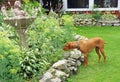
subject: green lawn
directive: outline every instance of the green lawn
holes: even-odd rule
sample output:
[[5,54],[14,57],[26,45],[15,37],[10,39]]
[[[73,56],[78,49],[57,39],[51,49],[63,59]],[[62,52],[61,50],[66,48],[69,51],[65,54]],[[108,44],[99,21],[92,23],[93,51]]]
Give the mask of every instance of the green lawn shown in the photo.
[[95,26],[89,27],[83,26],[85,27],[74,27],[71,23],[73,22],[68,21],[65,25],[65,27],[72,27],[74,30],[73,31],[78,34],[85,36],[89,38],[96,37],[102,37],[105,41],[106,42],[108,43],[106,44],[105,45],[105,51],[107,58],[106,64],[103,64],[103,58],[101,57],[102,58],[100,63],[97,62],[98,57],[97,56],[97,55],[94,50],[90,53],[89,52],[88,62],[88,66],[86,67],[80,66],[77,74],[73,75],[69,78],[68,77],[68,82],[120,82],[120,27],[99,27]]

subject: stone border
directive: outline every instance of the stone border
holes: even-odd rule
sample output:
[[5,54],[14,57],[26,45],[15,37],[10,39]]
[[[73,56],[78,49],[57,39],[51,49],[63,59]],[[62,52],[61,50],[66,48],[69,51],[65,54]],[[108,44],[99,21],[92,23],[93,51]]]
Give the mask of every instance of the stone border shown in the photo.
[[74,26],[94,26],[92,25],[101,26],[120,26],[120,20],[98,20],[98,21],[94,19],[81,19],[78,18],[74,19]]
[[98,20],[92,19],[83,19],[75,18],[74,21],[74,26],[83,26],[96,25],[97,21]]
[[[63,82],[71,75],[77,72],[79,66],[81,66],[81,65],[84,60],[84,56],[79,50],[75,49],[72,49],[74,50],[64,52],[63,55],[63,59],[59,60],[50,67],[51,68],[47,70],[41,77],[39,81],[40,82]],[[82,39],[87,40],[87,38],[83,36],[78,35],[74,35],[74,39],[77,40],[84,40]]]

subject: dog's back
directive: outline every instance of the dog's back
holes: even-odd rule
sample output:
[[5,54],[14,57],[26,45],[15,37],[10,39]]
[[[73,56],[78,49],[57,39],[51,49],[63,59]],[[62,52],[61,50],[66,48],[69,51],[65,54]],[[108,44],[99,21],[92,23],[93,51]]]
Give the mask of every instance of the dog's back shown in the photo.
[[104,40],[102,38],[96,37],[97,38],[93,38],[86,40],[81,40],[80,43],[80,47],[85,50],[87,51],[85,52],[90,52],[92,49],[97,47],[100,48],[104,48],[104,44],[105,44]]

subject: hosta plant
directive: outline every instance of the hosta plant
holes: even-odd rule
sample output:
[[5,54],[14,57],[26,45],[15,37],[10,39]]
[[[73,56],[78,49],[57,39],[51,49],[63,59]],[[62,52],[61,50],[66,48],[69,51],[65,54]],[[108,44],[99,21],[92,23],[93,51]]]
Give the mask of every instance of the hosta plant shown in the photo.
[[45,59],[41,57],[40,56],[37,50],[34,51],[34,50],[29,51],[23,50],[23,54],[24,56],[20,58],[22,58],[20,62],[21,67],[20,72],[20,73],[25,79],[29,79],[33,78],[34,75],[37,75],[37,72],[39,75],[39,71],[42,71],[39,69],[47,69],[45,68],[49,66],[49,63],[45,61]]

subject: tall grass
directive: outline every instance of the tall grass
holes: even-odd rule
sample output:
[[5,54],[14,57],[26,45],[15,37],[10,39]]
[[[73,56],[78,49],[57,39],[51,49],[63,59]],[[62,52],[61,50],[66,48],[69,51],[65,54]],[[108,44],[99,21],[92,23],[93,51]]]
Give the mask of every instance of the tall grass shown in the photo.
[[[106,64],[103,64],[103,57],[100,62],[99,64],[97,61],[98,58],[97,55],[94,50],[90,53],[89,52],[88,61],[88,66],[86,67],[80,66],[77,74],[76,75],[72,75],[69,79],[68,77],[68,82],[119,82],[120,80],[120,51],[120,27],[116,27],[104,26],[105,27],[98,26],[100,27],[96,26],[90,26],[74,27],[72,24],[71,28],[72,27],[74,32],[81,35],[85,36],[89,38],[98,37],[102,37],[105,41],[108,44],[105,44],[105,53],[107,57],[107,59]],[[65,27],[69,27],[70,26],[69,23],[71,24],[73,22],[71,21],[72,22],[67,23]]]

